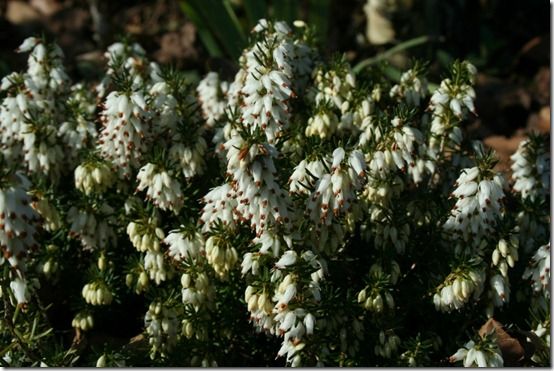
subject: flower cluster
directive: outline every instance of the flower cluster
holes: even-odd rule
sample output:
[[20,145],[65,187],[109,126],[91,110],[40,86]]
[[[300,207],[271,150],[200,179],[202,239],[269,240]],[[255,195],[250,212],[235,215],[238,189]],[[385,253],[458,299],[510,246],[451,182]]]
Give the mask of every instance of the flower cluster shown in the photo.
[[147,114],[145,101],[141,92],[133,92],[130,96],[123,92],[113,91],[107,96],[101,118],[103,127],[100,133],[99,148],[102,157],[114,164],[120,177],[129,178],[131,169],[137,167],[142,156],[146,149],[146,145],[147,125],[145,121]]
[[69,237],[79,240],[84,249],[93,250],[101,248],[115,243],[115,232],[110,222],[110,217],[114,211],[106,202],[99,205],[91,205],[90,210],[78,208],[74,206],[70,208],[67,214],[67,221],[70,225],[69,230]]
[[427,96],[427,81],[419,76],[421,72],[419,66],[417,66],[403,73],[400,78],[400,82],[392,87],[390,91],[390,96],[399,99],[405,100],[408,105],[419,106],[422,99]]
[[85,162],[76,167],[74,172],[75,184],[75,188],[87,195],[94,193],[103,193],[110,187],[111,187],[114,181],[114,176],[108,164],[101,161],[92,161],[88,162]]
[[461,269],[457,272],[449,276],[442,285],[437,288],[437,292],[434,294],[433,301],[437,310],[449,312],[455,309],[459,309],[470,300],[471,296],[474,298],[478,298],[481,294],[483,290],[485,278],[484,272],[477,269],[471,268],[465,270]]
[[396,307],[394,299],[390,291],[390,286],[397,283],[399,274],[400,274],[398,264],[393,261],[391,274],[387,275],[379,264],[375,264],[370,267],[370,284],[360,291],[358,293],[357,300],[366,310],[378,313],[385,311],[393,311]]
[[56,44],[47,44],[41,39],[32,37],[25,40],[17,50],[19,53],[30,52],[27,71],[23,74],[13,73],[3,78],[0,89],[7,92],[7,97],[3,100],[0,110],[0,128],[1,137],[0,141],[4,146],[3,153],[8,163],[15,163],[22,159],[28,173],[48,176],[52,179],[59,179],[61,168],[65,162],[64,149],[67,145],[58,137],[61,135],[58,120],[65,112],[65,107],[61,106],[57,101],[67,90],[69,82],[62,63],[63,53]]
[[71,322],[72,327],[77,328],[82,331],[87,331],[93,328],[94,326],[94,321],[93,316],[89,313],[80,312],[73,318],[72,323]]
[[112,302],[113,298],[113,294],[112,293],[104,282],[92,282],[85,285],[82,290],[82,295],[85,300],[92,305],[108,305]]
[[504,363],[501,352],[494,340],[492,335],[481,338],[477,343],[472,340],[469,341],[453,355],[450,358],[450,362],[454,362],[463,361],[464,367],[503,367]]
[[353,96],[356,86],[355,78],[348,64],[337,62],[336,66],[326,71],[322,66],[318,67],[315,73],[315,83],[310,95],[315,104],[315,114],[309,118],[305,131],[306,137],[317,136],[322,139],[328,139],[334,135],[354,130],[356,124],[360,124],[369,107],[368,101],[364,99],[364,103],[360,105],[362,116],[354,103]]
[[[331,225],[333,218],[345,213],[351,209],[351,204],[355,199],[355,192],[361,188],[366,166],[362,153],[356,150],[352,151],[347,158],[343,147],[339,147],[334,150],[330,159],[328,159],[322,167],[329,169],[331,171],[324,171],[315,183],[313,192],[308,196],[307,210],[312,221],[327,226]],[[292,175],[299,176],[297,172]]]
[[224,81],[219,81],[218,73],[210,72],[201,80],[197,87],[198,99],[202,108],[202,112],[208,126],[212,126],[224,116],[227,103],[225,96],[229,88],[229,84]]
[[375,346],[374,350],[375,354],[380,356],[384,358],[389,358],[396,353],[400,345],[400,338],[396,335],[394,333],[390,334],[390,333],[384,331],[380,331],[379,336],[379,342]]
[[25,279],[26,265],[27,258],[30,252],[38,248],[38,243],[36,239],[39,216],[33,209],[30,204],[31,200],[27,192],[31,183],[23,174],[15,173],[7,176],[0,188],[0,248],[2,255],[0,259],[1,264],[7,263],[13,268],[10,286],[16,298],[18,304],[25,304],[28,298],[27,287],[27,280]]
[[430,129],[432,134],[429,141],[429,155],[436,160],[439,156],[444,156],[445,150],[455,149],[461,144],[463,137],[462,132],[458,124],[467,112],[475,112],[474,104],[475,92],[471,85],[474,81],[476,73],[476,68],[468,62],[455,63],[453,67],[453,76],[442,81],[439,87],[433,94],[430,100],[429,108],[432,112],[431,125]]
[[146,198],[151,201],[162,210],[170,210],[176,213],[178,213],[182,206],[184,197],[179,182],[174,178],[172,173],[166,171],[151,163],[148,163],[139,170],[137,177],[138,182],[137,191],[141,191],[147,189],[146,194]]
[[515,182],[513,187],[514,191],[521,193],[522,198],[526,199],[528,198],[532,200],[537,198],[544,197],[550,188],[550,154],[546,151],[545,142],[541,136],[534,135],[527,139],[523,140],[519,145],[517,150],[511,157],[512,163],[512,177]]
[[[518,249],[519,243],[517,236],[512,235],[508,240],[501,238],[498,243],[492,254],[492,266],[496,267],[498,270],[495,274],[490,277],[490,283],[491,289],[488,296],[492,296],[492,305],[499,307],[510,301],[510,286],[508,274],[508,268],[514,268],[515,264],[519,257]],[[488,310],[492,315],[492,308]]]
[[479,244],[484,236],[492,232],[500,215],[502,207],[504,180],[501,174],[492,174],[488,176],[478,167],[463,169],[455,184],[456,188],[451,195],[457,199],[450,216],[443,226],[445,230],[460,236],[464,241],[472,245]]
[[534,292],[541,292],[547,297],[549,297],[550,293],[550,243],[538,248],[531,260],[529,265],[526,269],[523,277],[526,279],[531,279],[531,282]]
[[145,316],[144,322],[149,339],[149,343],[151,347],[150,356],[153,360],[158,352],[163,355],[173,347],[175,346],[178,335],[178,321],[177,317],[178,313],[174,309],[159,302],[155,302],[150,304],[148,311]]

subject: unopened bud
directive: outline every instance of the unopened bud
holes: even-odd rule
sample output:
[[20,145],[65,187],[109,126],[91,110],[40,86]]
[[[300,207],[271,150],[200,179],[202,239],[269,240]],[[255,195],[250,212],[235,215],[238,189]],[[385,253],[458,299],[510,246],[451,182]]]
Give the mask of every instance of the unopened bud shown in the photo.
[[104,253],[102,253],[98,260],[97,264],[100,271],[104,271],[106,267],[106,259]]
[[133,275],[130,273],[128,273],[125,278],[125,280],[126,286],[131,287],[131,286],[133,282]]
[[96,365],[96,367],[100,367],[101,368],[106,367],[106,357],[104,353],[100,358],[98,358]]

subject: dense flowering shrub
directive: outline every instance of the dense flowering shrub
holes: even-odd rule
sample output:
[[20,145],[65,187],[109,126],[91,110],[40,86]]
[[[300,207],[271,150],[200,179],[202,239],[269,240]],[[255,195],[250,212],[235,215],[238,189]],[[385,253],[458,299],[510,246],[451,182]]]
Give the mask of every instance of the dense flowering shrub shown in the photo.
[[449,76],[431,93],[422,64],[417,63],[394,84],[376,68],[355,75],[345,59],[324,60],[318,52],[306,24],[260,21],[252,31],[250,44],[240,58],[234,80],[226,81],[212,71],[195,87],[181,73],[150,62],[139,44],[117,43],[108,48],[106,74],[98,86],[71,82],[64,70],[62,50],[40,38],[25,39],[18,52],[29,53],[27,70],[4,77],[1,84],[0,129],[0,227],[2,320],[0,330],[2,363],[10,365],[147,365],[196,366],[265,365],[434,366],[457,362],[466,366],[498,366],[514,364],[495,331],[476,332],[490,317],[525,332],[535,348],[515,361],[550,365],[550,236],[549,232],[550,170],[548,139],[533,133],[514,153],[511,179],[495,169],[496,157],[479,142],[465,139],[461,124],[474,110],[476,69],[468,62],[455,62]]

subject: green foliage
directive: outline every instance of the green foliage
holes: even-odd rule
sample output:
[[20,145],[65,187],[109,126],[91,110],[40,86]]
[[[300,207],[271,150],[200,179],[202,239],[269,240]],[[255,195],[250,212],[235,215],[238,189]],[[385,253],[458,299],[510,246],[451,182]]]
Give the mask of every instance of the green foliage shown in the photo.
[[330,21],[331,0],[306,0],[302,1],[292,0],[243,0],[238,2],[227,0],[181,0],[180,4],[183,11],[196,26],[201,40],[209,55],[213,57],[220,57],[224,56],[236,61],[247,44],[247,35],[260,19],[283,20],[291,24],[295,21],[301,19],[306,20],[309,25],[314,27],[321,43],[325,44],[327,37],[328,26]]

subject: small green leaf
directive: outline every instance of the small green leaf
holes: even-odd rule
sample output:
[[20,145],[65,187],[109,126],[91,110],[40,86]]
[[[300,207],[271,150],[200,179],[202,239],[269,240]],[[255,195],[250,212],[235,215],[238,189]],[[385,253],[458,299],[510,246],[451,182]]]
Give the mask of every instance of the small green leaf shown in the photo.
[[237,18],[228,1],[224,0],[189,0],[184,2],[189,4],[201,17],[203,22],[203,29],[209,29],[216,38],[221,46],[232,59],[237,60],[246,44],[246,38]]

